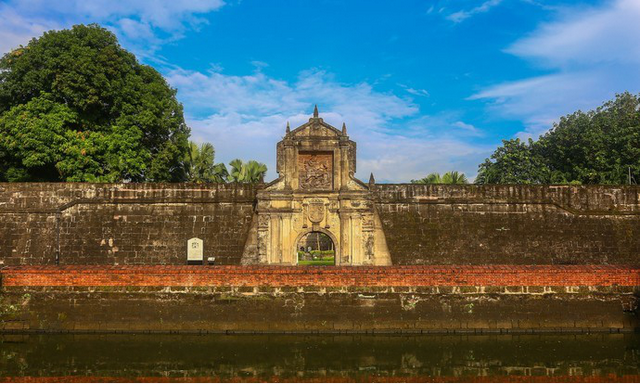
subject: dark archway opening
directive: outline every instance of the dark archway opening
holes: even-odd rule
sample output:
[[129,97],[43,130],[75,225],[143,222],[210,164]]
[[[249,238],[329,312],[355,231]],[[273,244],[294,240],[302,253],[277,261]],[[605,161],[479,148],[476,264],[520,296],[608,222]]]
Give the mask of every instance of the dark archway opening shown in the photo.
[[327,234],[320,232],[310,232],[300,238],[296,247],[297,253],[298,265],[315,266],[326,266],[335,265],[335,246],[331,238]]

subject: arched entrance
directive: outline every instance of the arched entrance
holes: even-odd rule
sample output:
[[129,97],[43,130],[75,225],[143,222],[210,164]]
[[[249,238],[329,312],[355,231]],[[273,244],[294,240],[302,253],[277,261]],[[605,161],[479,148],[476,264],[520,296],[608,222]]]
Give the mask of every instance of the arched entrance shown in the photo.
[[328,266],[335,265],[336,248],[333,240],[328,234],[318,231],[311,231],[301,236],[298,240],[296,245],[297,261],[297,265],[316,266]]

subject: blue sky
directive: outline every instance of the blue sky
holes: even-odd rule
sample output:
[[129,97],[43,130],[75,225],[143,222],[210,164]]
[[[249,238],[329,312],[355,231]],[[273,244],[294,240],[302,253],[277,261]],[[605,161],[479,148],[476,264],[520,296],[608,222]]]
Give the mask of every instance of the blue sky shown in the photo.
[[217,161],[229,162],[232,158],[256,159],[269,165],[269,177],[274,179],[275,143],[282,138],[287,120],[295,127],[307,120],[317,102],[322,118],[337,127],[346,122],[350,136],[358,143],[358,176],[366,180],[372,171],[378,181],[405,182],[432,172],[459,170],[474,178],[478,166],[504,139],[536,137],[550,128],[559,117],[579,109],[592,109],[622,91],[640,92],[640,0],[582,1],[502,0],[344,1],[192,0],[64,1],[24,0],[0,2],[0,51],[5,52],[50,29],[65,28],[77,23],[98,23],[117,33],[123,46],[160,71],[177,91],[195,140],[214,143]]

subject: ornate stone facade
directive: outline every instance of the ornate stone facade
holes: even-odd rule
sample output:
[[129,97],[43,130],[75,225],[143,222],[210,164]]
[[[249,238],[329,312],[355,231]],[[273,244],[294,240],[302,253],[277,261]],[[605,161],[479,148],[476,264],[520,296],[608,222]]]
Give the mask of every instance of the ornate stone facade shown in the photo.
[[308,122],[293,130],[288,127],[284,139],[277,144],[277,170],[279,177],[258,192],[256,212],[242,259],[242,264],[264,264],[297,265],[297,246],[300,239],[309,232],[321,232],[330,237],[335,245],[335,265],[391,265],[390,258],[380,220],[376,212],[369,186],[354,177],[356,169],[356,144],[348,138],[345,125],[340,131],[319,118],[317,108]]

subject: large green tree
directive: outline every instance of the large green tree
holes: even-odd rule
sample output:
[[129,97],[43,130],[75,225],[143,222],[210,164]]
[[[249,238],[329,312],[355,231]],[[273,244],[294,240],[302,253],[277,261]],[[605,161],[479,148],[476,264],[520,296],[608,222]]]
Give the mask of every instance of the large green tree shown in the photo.
[[505,183],[554,183],[597,184],[625,184],[630,181],[637,183],[640,177],[640,95],[623,93],[594,110],[586,112],[579,111],[561,118],[550,131],[537,140],[524,143],[519,140],[503,141],[503,146],[499,147],[489,159],[479,166],[479,172],[476,182],[482,184]]
[[157,71],[148,66],[139,64],[134,55],[121,48],[114,34],[96,25],[78,25],[68,30],[50,31],[23,47],[13,50],[0,59],[0,181],[87,181],[104,182],[127,181],[180,181],[186,179],[183,158],[188,151],[189,130],[184,121],[182,107],[176,99],[175,92]]

